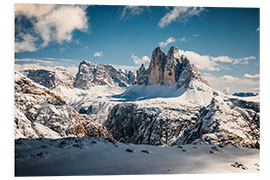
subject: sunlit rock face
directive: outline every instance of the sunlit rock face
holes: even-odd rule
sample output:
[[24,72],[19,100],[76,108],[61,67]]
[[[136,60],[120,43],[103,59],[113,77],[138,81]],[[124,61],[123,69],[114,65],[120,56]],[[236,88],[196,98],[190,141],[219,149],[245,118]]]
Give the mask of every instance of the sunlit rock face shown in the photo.
[[88,61],[83,60],[80,64],[76,76],[74,83],[74,87],[84,89],[88,89],[93,86],[98,85],[106,85],[114,87],[126,87],[134,83],[135,79],[135,76],[133,72],[129,71],[124,71],[118,70],[111,65],[106,65],[100,64],[96,65]]
[[21,70],[20,73],[21,73],[30,79],[37,83],[50,89],[53,89],[57,87],[58,86],[64,86],[69,88],[73,87],[74,77],[70,72],[63,68],[56,68],[52,70],[38,69],[31,69]]
[[15,110],[14,121],[14,128],[15,138],[52,138],[75,137],[105,137],[112,138],[110,132],[101,124],[97,123],[85,115],[80,114],[73,108],[67,104],[65,100],[58,96],[52,91],[47,88],[36,83],[31,80],[19,72],[15,72],[15,79],[14,86],[15,90],[14,95]]
[[165,86],[169,86],[174,85],[176,82],[179,88],[180,87],[185,84],[183,83],[188,83],[192,78],[197,79],[206,84],[209,85],[207,81],[203,79],[197,68],[183,55],[180,52],[176,47],[172,46],[166,55],[159,47],[155,48],[152,54],[151,61],[147,70],[143,65],[137,72],[137,84],[141,85],[145,84],[146,85],[151,85],[159,83]]

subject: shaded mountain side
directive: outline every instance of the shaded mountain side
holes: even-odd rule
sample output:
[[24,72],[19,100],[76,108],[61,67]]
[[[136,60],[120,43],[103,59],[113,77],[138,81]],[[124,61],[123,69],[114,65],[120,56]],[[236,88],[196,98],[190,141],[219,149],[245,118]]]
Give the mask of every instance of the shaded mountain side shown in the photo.
[[[235,103],[235,100],[227,99],[224,101],[217,101],[214,97],[211,102],[207,107],[200,106],[178,105],[174,107],[161,107],[155,106],[151,107],[135,103],[123,103],[115,105],[110,112],[105,125],[110,131],[113,137],[117,140],[125,143],[161,145],[198,144],[231,144],[248,147],[259,148],[260,140],[260,128],[259,130],[260,114],[255,107],[259,105],[253,102],[239,102]],[[253,107],[249,105],[253,103]]]
[[193,64],[184,56],[179,53],[180,51],[175,47],[170,48],[166,56],[158,46],[153,52],[149,68],[145,69],[143,65],[137,72],[136,86],[131,86],[123,94],[113,97],[117,97],[124,103],[115,105],[109,113],[105,126],[109,129],[115,139],[127,143],[159,145],[196,144],[200,143],[204,144],[233,144],[239,146],[255,147],[259,149],[260,139],[260,120],[259,103],[230,97],[221,92],[217,91],[210,87],[208,82],[201,75],[197,67]]

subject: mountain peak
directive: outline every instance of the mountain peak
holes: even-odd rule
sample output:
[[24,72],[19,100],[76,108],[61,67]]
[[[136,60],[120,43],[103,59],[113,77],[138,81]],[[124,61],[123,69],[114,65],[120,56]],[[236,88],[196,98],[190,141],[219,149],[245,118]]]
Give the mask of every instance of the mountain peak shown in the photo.
[[96,65],[86,60],[84,60],[80,63],[73,86],[77,88],[88,89],[93,86],[98,85],[105,85],[119,87],[125,87],[129,85],[130,84],[132,84],[135,78],[133,73],[131,72],[125,72],[116,70],[112,65],[100,64]]
[[192,65],[190,61],[187,57],[180,53],[180,51],[177,47],[173,46],[168,51],[167,55],[158,47],[154,49],[148,69],[145,69],[143,65],[137,72],[137,84],[142,85],[142,84],[149,85],[157,84],[159,83],[166,86],[170,86],[177,83],[177,86],[180,87],[185,83],[189,83],[192,79],[196,79],[200,81],[205,84],[210,85],[207,81],[203,79],[197,67],[193,63]]

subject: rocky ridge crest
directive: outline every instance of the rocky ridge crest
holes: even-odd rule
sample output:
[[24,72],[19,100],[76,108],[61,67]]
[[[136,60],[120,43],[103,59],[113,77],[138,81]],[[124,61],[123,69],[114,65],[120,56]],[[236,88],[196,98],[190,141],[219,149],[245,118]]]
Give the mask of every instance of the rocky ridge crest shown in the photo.
[[143,63],[140,68],[136,73],[136,83],[140,85],[151,85],[159,83],[166,86],[170,86],[177,83],[178,88],[191,81],[191,79],[197,79],[203,83],[209,85],[209,84],[202,76],[199,71],[197,67],[192,64],[185,56],[180,54],[179,49],[173,46],[168,51],[167,55],[158,47],[154,49],[148,69],[145,69]]

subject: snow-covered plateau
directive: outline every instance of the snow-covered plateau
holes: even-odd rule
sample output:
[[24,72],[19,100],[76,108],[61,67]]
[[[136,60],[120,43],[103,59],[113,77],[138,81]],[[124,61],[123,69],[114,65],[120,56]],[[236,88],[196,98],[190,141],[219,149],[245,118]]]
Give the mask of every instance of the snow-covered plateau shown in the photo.
[[16,176],[62,176],[67,175],[71,176],[80,175],[123,175],[146,174],[157,174],[210,173],[230,173],[259,172],[259,150],[237,147],[229,145],[224,147],[212,145],[186,145],[167,147],[162,147],[147,145],[142,145],[126,144],[102,138],[67,138],[63,139],[58,139],[54,140],[50,139],[19,139],[15,141],[16,149],[15,156],[16,154]]
[[111,65],[96,65],[85,60],[80,63],[77,74],[74,76],[64,68],[56,68],[55,70],[27,69],[15,73],[15,120],[14,118],[16,176],[49,175],[91,175],[124,174],[203,173],[241,172],[259,172],[260,126],[260,95],[249,97],[240,97],[227,95],[212,88],[208,82],[203,77],[196,66],[189,60],[175,47],[171,47],[167,55],[158,47],[154,51],[148,68],[141,66],[136,73],[122,69],[120,70]]

